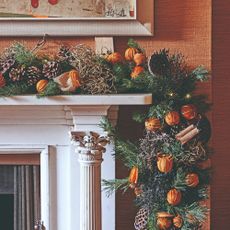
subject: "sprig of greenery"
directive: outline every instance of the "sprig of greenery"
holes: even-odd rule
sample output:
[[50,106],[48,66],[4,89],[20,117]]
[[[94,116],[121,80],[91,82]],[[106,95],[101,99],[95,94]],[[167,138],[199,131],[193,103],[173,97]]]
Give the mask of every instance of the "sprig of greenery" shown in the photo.
[[205,66],[199,66],[192,71],[192,75],[195,79],[195,80],[203,82],[209,80],[209,72],[208,70],[203,67]]
[[1,88],[0,89],[0,97],[8,97],[12,96],[28,94],[30,87],[27,86],[29,85],[22,83],[16,83],[14,84],[6,85],[5,87]]
[[38,62],[38,60],[35,54],[33,53],[22,44],[18,42],[17,42],[12,45],[11,49],[14,55],[16,62],[20,65],[24,65],[29,66],[33,64],[34,62]]
[[108,133],[108,137],[109,135],[112,139],[113,138],[116,136],[117,132],[116,128],[114,127],[107,117],[103,117],[100,122],[99,126],[105,131]]
[[126,167],[131,168],[134,166],[138,166],[140,169],[142,166],[142,160],[139,158],[138,153],[138,148],[136,144],[131,142],[132,141],[125,141],[120,139],[116,139],[115,142],[115,155],[117,158],[118,159],[122,160],[122,161]]
[[105,191],[107,197],[109,197],[115,192],[119,190],[123,191],[124,194],[128,189],[129,187],[129,183],[128,178],[126,178],[124,179],[107,180],[102,180],[103,191]]
[[38,99],[39,98],[50,96],[53,96],[63,94],[59,87],[59,86],[56,82],[52,81],[49,81],[49,82],[46,87],[44,91],[37,95]]

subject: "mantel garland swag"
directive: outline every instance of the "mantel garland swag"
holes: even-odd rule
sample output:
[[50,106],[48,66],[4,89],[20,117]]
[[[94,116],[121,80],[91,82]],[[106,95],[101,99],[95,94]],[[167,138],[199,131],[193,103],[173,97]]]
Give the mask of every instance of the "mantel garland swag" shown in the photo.
[[205,114],[210,106],[206,101],[205,95],[195,95],[196,83],[208,80],[208,71],[200,66],[195,69],[188,68],[181,54],[170,54],[169,50],[164,49],[154,53],[150,58],[148,64],[144,60],[141,64],[143,71],[135,77],[127,78],[128,66],[134,70],[139,66],[134,60],[136,53],[145,53],[134,40],[130,40],[124,57],[128,63],[114,63],[116,79],[119,83],[120,90],[127,92],[140,91],[144,88],[153,95],[153,103],[144,114],[134,114],[134,120],[141,123],[145,126],[144,136],[137,143],[120,137],[117,130],[105,119],[101,125],[113,138],[115,145],[115,157],[122,160],[125,166],[130,170],[130,174],[121,179],[103,181],[104,189],[109,197],[115,191],[120,190],[124,192],[132,189],[136,197],[134,202],[139,208],[134,221],[135,230],[196,230],[201,229],[207,215],[208,209],[202,201],[208,199],[208,188],[210,176],[210,150],[207,144],[211,134],[210,124]]
[[136,196],[135,203],[139,208],[134,223],[135,230],[195,230],[202,229],[202,224],[205,220],[208,209],[200,202],[208,198],[208,187],[210,175],[210,150],[207,145],[211,132],[210,124],[205,114],[208,110],[209,106],[204,95],[198,95],[194,93],[197,82],[202,82],[208,80],[208,71],[201,66],[193,69],[186,65],[183,55],[178,53],[172,54],[166,48],[153,53],[148,61],[144,50],[134,40],[130,39],[124,57],[118,52],[111,53],[95,54],[92,49],[84,45],[78,45],[74,47],[61,46],[56,56],[49,56],[41,55],[39,51],[46,44],[44,38],[34,49],[30,50],[20,43],[15,43],[4,51],[0,56],[0,96],[6,96],[36,94],[40,97],[64,94],[103,94],[126,93],[151,93],[153,97],[153,103],[144,114],[135,113],[132,119],[145,125],[145,135],[136,143],[122,139],[115,128],[105,119],[100,125],[114,138],[116,157],[121,159],[126,167],[130,169],[130,175],[120,179],[103,181],[106,192],[110,195],[117,190],[125,191],[132,189]]

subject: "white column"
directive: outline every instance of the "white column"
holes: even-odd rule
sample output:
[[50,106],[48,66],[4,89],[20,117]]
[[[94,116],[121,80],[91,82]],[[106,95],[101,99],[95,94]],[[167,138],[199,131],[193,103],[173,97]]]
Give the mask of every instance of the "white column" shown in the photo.
[[109,141],[107,137],[98,133],[94,132],[82,132],[72,131],[71,133],[72,141],[76,147],[75,151],[79,154],[80,172],[80,230],[102,230],[101,201],[101,164],[103,160],[101,155],[106,151],[105,147]]
[[97,150],[89,152],[85,151],[79,151],[80,173],[80,186],[81,184],[80,191],[80,230],[102,230],[101,217],[101,172],[102,152]]
[[47,230],[50,230],[50,194],[49,175],[50,177],[49,170],[49,153],[48,148],[47,148],[43,150],[40,155],[41,175],[41,185],[42,183],[41,190],[41,220],[43,221],[43,225],[45,226]]
[[[71,133],[72,140],[75,146],[75,150],[79,157],[80,171],[80,178],[75,178],[80,180],[80,230],[107,230],[109,225],[109,229],[115,229],[115,198],[106,198],[104,194],[101,193],[101,172],[104,172],[103,179],[107,179],[105,173],[109,171],[110,179],[115,177],[115,164],[112,156],[110,152],[113,148],[110,144],[108,149],[111,150],[106,153],[106,160],[101,171],[101,164],[103,160],[102,153],[106,151],[104,146],[109,142],[103,131],[99,126],[102,117],[106,116],[110,119],[112,123],[116,123],[118,107],[102,106],[77,106],[79,107],[70,106],[65,109],[71,113],[73,120],[73,130]],[[102,210],[103,212],[103,217],[107,212],[108,219],[102,219]],[[102,201],[103,196],[103,203]]]

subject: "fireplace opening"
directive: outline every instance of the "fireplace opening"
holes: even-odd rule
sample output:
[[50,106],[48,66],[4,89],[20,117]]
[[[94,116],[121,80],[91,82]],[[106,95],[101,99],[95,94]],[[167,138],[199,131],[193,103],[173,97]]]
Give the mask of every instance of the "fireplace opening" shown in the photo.
[[[40,188],[40,165],[33,156],[28,156],[25,157],[17,155],[14,159],[14,155],[0,155],[0,222],[3,229],[12,230],[30,230],[34,228],[35,221],[41,219]],[[27,161],[28,157],[31,158],[31,161]]]
[[14,195],[12,194],[0,194],[0,222],[3,229],[12,230],[14,230]]

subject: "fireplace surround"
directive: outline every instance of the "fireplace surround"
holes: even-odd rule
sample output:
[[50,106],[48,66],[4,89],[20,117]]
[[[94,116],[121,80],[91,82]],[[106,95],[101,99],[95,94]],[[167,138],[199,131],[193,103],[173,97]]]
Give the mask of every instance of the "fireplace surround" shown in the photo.
[[[0,154],[40,154],[41,174],[41,217],[47,230],[72,230],[76,229],[83,230],[115,230],[115,196],[107,199],[103,192],[101,193],[100,183],[94,183],[102,178],[111,179],[115,178],[115,163],[112,156],[113,150],[113,145],[109,144],[106,151],[98,162],[98,166],[97,173],[87,174],[82,172],[84,167],[81,167],[83,163],[87,163],[91,169],[95,167],[95,159],[87,160],[83,162],[76,152],[76,146],[73,145],[69,134],[76,132],[83,132],[87,133],[91,131],[103,134],[103,130],[98,126],[103,116],[107,116],[111,122],[116,123],[119,105],[147,105],[152,103],[152,96],[149,94],[128,94],[124,95],[103,95],[97,96],[87,95],[65,96],[58,96],[39,99],[34,96],[18,96],[0,99]],[[100,166],[103,158],[104,161],[100,170]],[[97,197],[101,198],[102,202],[98,201]],[[99,212],[102,206],[102,214]]]

